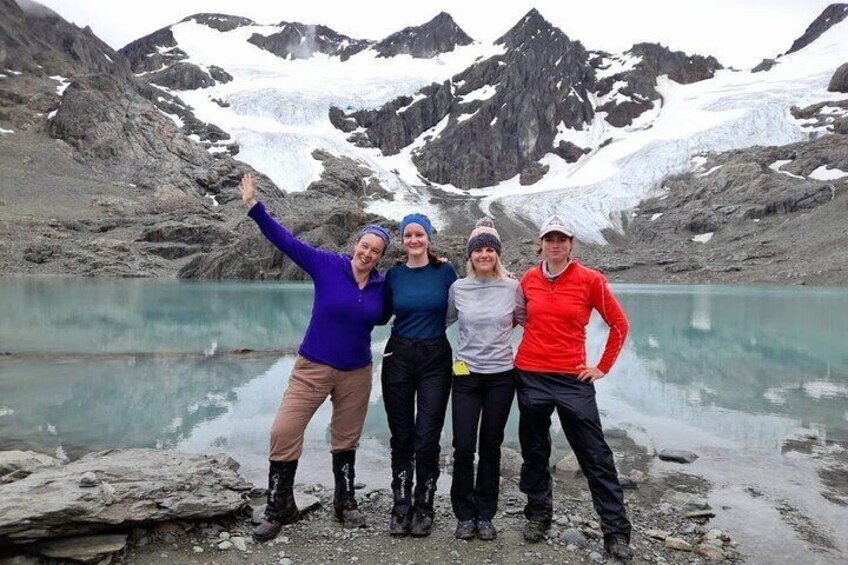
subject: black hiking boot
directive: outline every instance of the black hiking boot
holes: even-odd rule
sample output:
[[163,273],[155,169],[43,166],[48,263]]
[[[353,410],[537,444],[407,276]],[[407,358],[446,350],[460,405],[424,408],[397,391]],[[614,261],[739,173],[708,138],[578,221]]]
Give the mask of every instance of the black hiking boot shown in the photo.
[[394,466],[392,470],[392,482],[393,504],[389,526],[389,534],[392,536],[407,536],[410,532],[412,517],[412,502],[411,497],[413,476],[413,468],[411,463],[404,465]]
[[629,545],[629,539],[627,535],[616,533],[604,535],[604,546],[607,554],[616,559],[623,561],[628,561],[632,559],[634,555],[632,550]]
[[431,535],[434,517],[433,507],[437,481],[439,474],[439,466],[435,465],[416,465],[417,480],[414,495],[414,509],[410,529],[410,534],[415,537],[425,537]]
[[426,537],[431,534],[433,525],[433,511],[415,507],[413,513],[409,533],[414,537]]
[[341,522],[345,528],[360,528],[366,526],[365,516],[359,511],[355,497],[355,451],[351,450],[332,454],[335,486],[333,505],[336,519]]
[[525,525],[523,529],[523,536],[525,540],[532,543],[536,543],[542,541],[546,533],[550,527],[550,522],[548,521],[537,519],[530,519]]
[[455,538],[463,540],[473,539],[477,533],[477,526],[475,520],[464,520],[458,521],[455,532]]
[[259,524],[252,532],[253,540],[259,543],[271,540],[277,536],[283,526],[297,521],[300,516],[298,509],[294,500],[293,487],[298,460],[285,462],[270,461],[269,483],[265,513]]
[[496,539],[497,535],[497,531],[496,529],[490,520],[478,520],[477,525],[477,535],[478,539],[486,541],[490,541]]

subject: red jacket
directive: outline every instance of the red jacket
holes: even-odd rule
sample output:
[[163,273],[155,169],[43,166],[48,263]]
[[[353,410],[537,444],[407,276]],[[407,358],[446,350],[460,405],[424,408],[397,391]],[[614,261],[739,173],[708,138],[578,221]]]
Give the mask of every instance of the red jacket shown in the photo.
[[535,372],[576,374],[580,372],[579,365],[593,365],[586,360],[586,328],[593,308],[598,311],[610,328],[604,352],[596,367],[605,374],[609,372],[621,350],[628,331],[628,323],[623,311],[607,286],[605,277],[600,272],[584,267],[573,260],[563,273],[552,283],[545,278],[541,265],[529,270],[523,277],[520,284],[525,298],[526,314],[523,337],[518,348],[515,364],[518,369]]

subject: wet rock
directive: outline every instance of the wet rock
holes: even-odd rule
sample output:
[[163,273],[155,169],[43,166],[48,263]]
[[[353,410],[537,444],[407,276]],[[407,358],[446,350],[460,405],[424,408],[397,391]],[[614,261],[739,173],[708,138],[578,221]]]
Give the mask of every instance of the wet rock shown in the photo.
[[724,552],[721,548],[711,544],[706,544],[702,543],[695,547],[695,552],[699,554],[707,557],[711,559],[722,560],[726,558],[726,554]]
[[709,510],[696,510],[685,513],[685,517],[688,519],[703,520],[715,517],[715,513]]
[[661,540],[665,540],[666,538],[670,537],[671,533],[664,530],[650,529],[645,531],[645,535],[652,538]]
[[828,91],[837,92],[848,93],[848,63],[844,63],[838,67],[831,80],[828,87]]
[[34,548],[39,554],[55,559],[65,559],[90,563],[98,561],[103,558],[124,549],[127,541],[127,536],[123,534],[112,534],[114,535],[89,536],[52,540],[37,544]]
[[691,544],[680,538],[672,537],[667,537],[664,542],[664,547],[674,550],[691,552],[695,548]]
[[658,456],[660,460],[686,464],[694,462],[698,457],[698,455],[692,452],[683,450],[665,449],[660,452]]
[[[253,487],[232,468],[234,460],[220,456],[204,456],[152,449],[126,449],[94,453],[60,467],[39,469],[24,479],[0,486],[0,537],[19,543],[51,537],[82,535],[118,526],[183,519],[200,519],[232,513],[246,505],[245,494]],[[79,489],[79,476],[90,471],[109,478],[109,484],[103,483],[100,489]]]
[[709,510],[710,506],[706,499],[693,494],[679,491],[668,491],[662,496],[662,501],[673,505],[681,509],[685,512],[692,512]]

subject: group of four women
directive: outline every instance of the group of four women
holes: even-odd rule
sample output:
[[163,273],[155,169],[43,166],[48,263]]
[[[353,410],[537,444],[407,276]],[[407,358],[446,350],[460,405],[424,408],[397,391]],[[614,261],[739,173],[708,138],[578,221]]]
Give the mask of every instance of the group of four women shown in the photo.
[[[554,409],[589,484],[594,506],[599,515],[606,549],[615,558],[630,559],[630,527],[611,451],[605,442],[592,383],[608,374],[620,351],[628,330],[627,320],[600,273],[584,267],[571,257],[574,232],[555,215],[544,222],[539,235],[543,260],[517,281],[502,266],[500,237],[489,220],[480,221],[467,240],[467,277],[458,280],[452,265],[436,257],[431,250],[432,227],[426,215],[410,214],[399,224],[406,260],[380,275],[375,268],[391,242],[387,230],[372,224],[360,230],[351,256],[318,250],[300,241],[273,219],[256,199],[254,179],[246,174],[239,187],[250,214],[264,235],[312,278],[315,290],[312,316],[271,431],[268,501],[264,518],[252,534],[258,542],[271,539],[299,517],[292,490],[306,424],[328,395],[332,400],[331,445],[335,481],[334,514],[347,527],[365,526],[365,516],[358,510],[354,491],[355,455],[367,410],[371,387],[371,329],[394,318],[390,337],[383,356],[382,391],[390,432],[393,505],[389,522],[390,535],[424,537],[432,532],[439,465],[440,439],[448,402],[452,398],[454,465],[450,499],[457,519],[456,538],[492,540],[498,535],[494,526],[500,482],[500,450],[513,398],[517,394],[520,411],[519,436],[523,460],[519,487],[526,496],[524,538],[532,543],[544,539],[553,515],[550,425]],[[611,329],[598,365],[587,364],[584,331],[593,310],[597,310]],[[445,332],[456,321],[459,332],[456,362]],[[514,360],[511,342],[512,328],[520,323],[525,330]],[[479,459],[474,476],[475,453]]]

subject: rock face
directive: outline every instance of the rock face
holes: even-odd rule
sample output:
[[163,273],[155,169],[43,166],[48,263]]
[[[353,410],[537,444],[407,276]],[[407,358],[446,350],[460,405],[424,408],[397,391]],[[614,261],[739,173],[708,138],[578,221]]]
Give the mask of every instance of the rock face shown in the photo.
[[253,21],[247,18],[229,15],[214,13],[200,13],[185,18],[182,22],[190,21],[194,21],[199,24],[207,26],[221,32],[228,32],[243,26],[256,25]]
[[421,26],[408,27],[387,37],[372,47],[382,57],[391,57],[402,54],[409,55],[415,58],[432,58],[442,53],[451,52],[457,47],[471,44],[473,40],[457,25],[449,14],[442,12],[434,18]]
[[339,56],[343,61],[355,54],[371,46],[374,42],[366,40],[357,40],[337,32],[324,25],[309,25],[296,22],[282,22],[277,26],[281,30],[268,36],[255,33],[247,41],[280,57],[286,59],[304,59],[311,58],[316,52],[332,56]]
[[[537,161],[551,152],[571,164],[591,150],[559,137],[565,130],[586,131],[599,110],[606,113],[610,124],[623,127],[654,105],[659,96],[655,89],[657,75],[666,74],[680,82],[691,82],[711,77],[720,66],[715,59],[674,53],[658,45],[638,44],[626,56],[639,63],[625,71],[598,79],[599,73],[614,64],[601,55],[588,53],[580,43],[572,40],[533,9],[496,42],[506,52],[478,62],[442,84],[432,84],[420,90],[415,96],[401,96],[379,108],[346,113],[338,108],[331,108],[330,119],[335,127],[352,134],[347,140],[357,145],[378,147],[385,155],[395,154],[420,137],[424,145],[412,152],[412,160],[425,180],[465,188],[489,186],[521,174],[521,184],[533,184],[544,175],[544,167]],[[599,107],[593,106],[596,95],[605,98]]]
[[797,51],[805,47],[814,41],[833,26],[843,21],[848,15],[848,3],[836,3],[828,6],[808,27],[803,35],[794,41],[787,54]]
[[[385,191],[372,177],[373,171],[347,157],[340,158],[317,149],[312,156],[323,163],[324,169],[319,180],[310,184],[305,192],[290,194],[284,201],[266,202],[268,210],[297,237],[309,244],[331,252],[350,253],[355,235],[362,226],[368,223],[378,223],[397,233],[397,223],[363,212],[364,201],[377,195],[384,196]],[[304,280],[307,275],[259,234],[252,221],[248,220],[240,231],[243,235],[234,243],[220,247],[216,251],[196,256],[180,270],[178,277],[183,278],[226,279],[262,279],[277,278]],[[390,254],[383,264],[391,260]],[[400,253],[394,248],[391,253]]]
[[804,108],[792,107],[790,110],[794,118],[799,119],[798,126],[812,131],[811,136],[815,136],[821,129],[833,133],[848,135],[848,99],[840,101],[828,101],[816,103]]
[[120,53],[128,60],[134,73],[138,73],[158,71],[172,64],[187,58],[187,54],[177,47],[177,43],[170,28],[164,28],[128,44],[120,49]]
[[644,200],[625,223],[625,240],[602,249],[592,248],[583,256],[598,253],[589,261],[607,271],[638,270],[647,264],[668,274],[659,280],[698,280],[699,275],[707,278],[718,273],[728,281],[834,284],[848,275],[848,236],[841,226],[848,195],[848,176],[826,180],[818,180],[814,171],[831,170],[848,171],[848,140],[845,136],[830,134],[813,140],[780,147],[757,147],[707,156],[695,171],[666,179],[660,196]]
[[[633,120],[646,111],[653,109],[660,97],[656,89],[657,77],[664,74],[673,80],[682,84],[687,84],[714,77],[715,71],[723,68],[714,57],[690,56],[682,52],[673,52],[660,44],[642,43],[635,45],[620,58],[624,60],[638,61],[629,69],[610,75],[606,74],[597,84],[597,95],[608,98],[615,88],[617,94],[612,99],[598,107],[597,111],[607,112],[607,120],[612,126],[623,127],[632,124]],[[593,65],[600,71],[606,70],[599,66],[615,64],[615,60],[609,60],[608,57],[593,58]],[[622,83],[627,85],[616,87]]]
[[151,73],[148,78],[149,82],[175,90],[192,90],[214,86],[216,82],[210,75],[195,64],[183,62],[177,62],[158,72]]
[[[213,457],[150,449],[128,449],[95,453],[63,466],[39,469],[24,479],[0,486],[0,543],[25,543],[47,538],[81,535],[143,523],[183,519],[201,519],[230,513],[245,507],[248,493],[254,487],[237,473],[238,464],[231,459],[221,456]],[[93,473],[101,483],[93,488],[80,486],[80,476],[87,472]]]
[[848,61],[837,68],[828,86],[828,91],[835,92],[848,93]]

